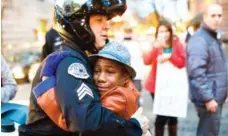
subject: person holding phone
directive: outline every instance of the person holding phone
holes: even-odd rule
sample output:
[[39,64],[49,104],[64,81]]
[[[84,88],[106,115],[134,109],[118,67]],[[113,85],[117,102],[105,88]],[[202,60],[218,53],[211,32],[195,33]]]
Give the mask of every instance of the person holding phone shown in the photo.
[[[151,93],[152,99],[154,99],[155,91],[156,80],[157,66],[158,63],[163,63],[169,61],[175,66],[178,68],[181,68],[185,66],[185,52],[183,46],[180,42],[178,38],[179,37],[174,36],[171,24],[165,21],[161,21],[157,27],[155,36],[156,38],[150,51],[144,54],[143,57],[144,63],[147,65],[152,65],[151,70],[145,84],[145,88]],[[156,136],[163,136],[164,134],[164,127],[168,122],[169,136],[176,136],[177,134],[177,126],[178,122],[176,117],[163,116],[157,115],[155,123],[155,132]]]

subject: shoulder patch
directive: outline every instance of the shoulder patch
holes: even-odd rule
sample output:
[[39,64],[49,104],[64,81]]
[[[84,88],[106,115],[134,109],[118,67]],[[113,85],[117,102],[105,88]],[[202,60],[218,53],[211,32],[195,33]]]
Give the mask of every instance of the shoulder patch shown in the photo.
[[75,63],[71,64],[68,68],[68,74],[69,74],[75,77],[75,78],[86,79],[90,77],[84,65],[80,63]]
[[87,95],[93,98],[94,98],[92,90],[84,83],[83,82],[77,90],[76,90],[78,97],[79,101],[85,97]]

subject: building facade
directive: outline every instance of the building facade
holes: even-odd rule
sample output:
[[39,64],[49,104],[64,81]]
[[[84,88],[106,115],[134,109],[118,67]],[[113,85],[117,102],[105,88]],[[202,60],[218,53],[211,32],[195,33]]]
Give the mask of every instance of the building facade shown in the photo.
[[228,40],[228,0],[189,0],[189,7],[191,15],[191,16],[195,16],[204,10],[207,5],[208,4],[212,3],[216,3],[220,4],[223,8],[223,14],[224,12],[223,21],[221,27],[221,31],[222,29],[225,33],[224,38],[226,40]]
[[46,20],[48,23],[47,28],[52,23],[53,13],[53,4],[48,1],[36,0],[3,0],[2,3],[1,9],[2,13],[2,21],[1,19],[2,26],[2,30],[1,34],[2,42],[1,44],[3,48],[8,45],[14,45],[33,42],[36,41],[36,36],[34,32],[38,27],[39,25],[39,20]]

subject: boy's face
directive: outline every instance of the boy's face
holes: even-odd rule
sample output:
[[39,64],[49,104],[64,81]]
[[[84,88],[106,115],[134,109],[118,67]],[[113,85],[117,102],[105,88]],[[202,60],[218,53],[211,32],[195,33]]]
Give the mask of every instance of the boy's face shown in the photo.
[[94,77],[95,83],[97,88],[100,92],[101,93],[105,92],[117,86],[123,86],[127,79],[127,74],[128,73],[124,72],[124,67],[120,64],[119,63],[112,60],[107,59],[103,58],[98,58],[95,65],[94,70]]

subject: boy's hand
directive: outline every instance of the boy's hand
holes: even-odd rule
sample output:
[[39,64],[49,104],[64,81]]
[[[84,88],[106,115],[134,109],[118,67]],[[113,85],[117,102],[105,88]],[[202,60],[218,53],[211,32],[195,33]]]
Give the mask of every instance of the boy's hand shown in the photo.
[[55,75],[57,68],[59,64],[65,57],[70,56],[70,52],[66,51],[58,51],[56,52],[55,52],[47,56],[47,58],[46,58],[41,70],[40,76],[42,77],[43,76],[50,76]]

